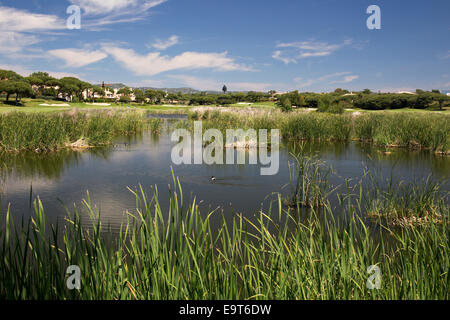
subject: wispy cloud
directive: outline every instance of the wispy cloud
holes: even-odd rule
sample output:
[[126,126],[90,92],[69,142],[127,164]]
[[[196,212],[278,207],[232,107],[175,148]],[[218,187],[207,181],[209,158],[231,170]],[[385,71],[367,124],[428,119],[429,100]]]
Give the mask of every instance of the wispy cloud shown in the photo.
[[[0,6],[0,53],[5,54],[15,54],[21,52],[27,48],[41,41],[39,34],[51,31],[60,30],[65,28],[65,22],[55,15],[51,15],[31,13],[27,11],[8,7]],[[10,56],[8,57],[12,58],[15,56]]]
[[23,34],[23,33],[9,31],[5,32],[0,32],[0,53],[7,54],[17,53],[23,51],[25,48],[37,43],[40,41],[36,36],[32,35]]
[[118,23],[131,22],[143,19],[149,14],[149,9],[153,8],[167,1],[168,0],[69,0],[72,4],[80,6],[84,13],[88,18],[84,19],[83,26],[86,28],[93,28]]
[[350,76],[345,76],[343,79],[339,80],[331,81],[330,84],[338,84],[342,83],[343,84],[352,82],[360,77],[357,75],[348,75]]
[[150,46],[160,50],[164,50],[179,43],[179,37],[175,35],[170,36],[167,40],[162,40],[158,39]]
[[353,41],[350,39],[346,39],[343,43],[339,44],[330,44],[326,42],[305,41],[299,42],[279,43],[276,47],[280,49],[273,52],[272,58],[283,62],[286,64],[292,63],[296,63],[300,59],[329,56],[344,46],[352,44]]
[[28,76],[34,72],[37,71],[43,71],[47,72],[51,76],[56,78],[71,77],[76,77],[81,79],[82,78],[80,75],[72,73],[64,72],[41,70],[31,69],[31,68],[20,65],[19,65],[0,64],[0,69],[7,70],[12,70],[23,76]]
[[326,85],[344,83],[349,83],[359,78],[359,76],[355,75],[348,71],[340,72],[329,74],[324,75],[319,77],[310,79],[306,79],[299,77],[295,78],[294,81],[297,87],[304,88],[308,88],[314,85],[320,85],[326,88]]
[[97,15],[113,13],[121,12],[124,13],[130,10],[134,10],[136,12],[145,11],[162,3],[167,1],[165,0],[68,0],[73,4],[80,6],[86,14]]
[[273,59],[281,61],[285,63],[286,64],[293,63],[297,63],[297,60],[293,58],[283,57],[283,54],[281,50],[276,50],[275,52],[274,50],[272,57]]
[[329,79],[344,76],[349,75],[353,72],[346,71],[344,72],[340,72],[329,74],[327,74],[318,78],[317,80],[320,81],[324,81]]
[[65,21],[57,16],[51,15],[31,13],[27,11],[18,9],[0,6],[0,30],[3,32],[9,31],[16,32],[36,32],[52,30],[59,30],[65,28]]
[[61,59],[65,61],[67,67],[81,67],[97,62],[106,58],[107,54],[100,50],[91,51],[82,49],[76,49],[69,48],[65,49],[61,49],[51,50],[47,52],[52,56]]
[[447,53],[442,56],[442,59],[450,59],[450,50],[448,50]]
[[118,62],[128,69],[138,75],[145,75],[150,76],[169,71],[184,69],[211,69],[217,71],[252,71],[250,67],[236,63],[233,58],[228,57],[227,52],[219,53],[211,53],[185,52],[173,57],[165,55],[163,56],[158,52],[152,52],[146,55],[140,55],[133,50],[106,45],[102,49],[114,58]]

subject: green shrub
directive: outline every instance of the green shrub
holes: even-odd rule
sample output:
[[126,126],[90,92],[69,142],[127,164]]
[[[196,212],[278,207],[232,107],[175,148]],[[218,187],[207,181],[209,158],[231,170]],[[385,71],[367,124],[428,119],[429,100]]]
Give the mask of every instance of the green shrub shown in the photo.
[[334,103],[330,105],[326,112],[334,114],[340,114],[344,113],[345,109],[345,103],[342,101],[338,103]]
[[287,97],[282,97],[279,103],[279,107],[280,107],[282,111],[287,112],[292,110],[292,104],[289,98]]
[[322,96],[318,101],[318,106],[317,111],[320,112],[327,112],[329,107],[330,107],[331,102],[331,98],[327,96]]

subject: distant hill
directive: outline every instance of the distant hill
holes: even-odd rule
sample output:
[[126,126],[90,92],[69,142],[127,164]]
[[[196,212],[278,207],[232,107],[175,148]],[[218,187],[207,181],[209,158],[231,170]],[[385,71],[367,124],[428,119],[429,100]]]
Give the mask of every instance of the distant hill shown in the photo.
[[[166,88],[144,87],[130,87],[133,89],[139,89],[144,91],[149,89],[154,90],[160,90],[165,91],[169,93],[177,93],[181,92],[183,94],[192,94],[196,93],[205,92],[211,94],[218,94],[222,92],[218,91],[201,91],[187,87],[175,88]],[[105,83],[105,86],[111,88],[116,89],[120,89],[124,87],[128,87],[125,84],[121,83]],[[100,86],[101,88],[101,84],[96,84],[96,86]]]
[[[107,87],[115,89],[119,89],[125,87],[126,87],[126,85],[122,83],[116,83],[108,84],[110,83],[105,83],[105,87]],[[95,84],[95,86],[97,86],[101,87],[103,85],[101,84]]]
[[[177,88],[164,88],[146,87],[138,87],[134,89],[139,89],[144,91],[147,90],[160,90],[165,91],[169,93],[175,93],[190,94],[199,93],[203,91],[201,91],[187,87]],[[207,93],[217,93],[219,92],[207,91]]]

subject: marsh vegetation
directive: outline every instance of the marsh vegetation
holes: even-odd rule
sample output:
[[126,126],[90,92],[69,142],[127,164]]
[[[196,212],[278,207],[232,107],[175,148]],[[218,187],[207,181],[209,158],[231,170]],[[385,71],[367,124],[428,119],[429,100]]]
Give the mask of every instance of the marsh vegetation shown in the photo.
[[[63,224],[49,227],[46,222],[46,215],[41,199],[34,200],[34,216],[29,220],[15,225],[8,210],[3,218],[0,239],[2,258],[0,262],[0,296],[9,299],[449,299],[449,248],[448,207],[434,202],[433,197],[426,199],[414,192],[414,200],[424,205],[435,205],[441,223],[412,224],[399,228],[386,225],[379,216],[373,225],[365,220],[366,204],[384,203],[377,193],[364,193],[362,185],[339,195],[340,215],[346,219],[335,220],[335,211],[326,196],[320,199],[321,207],[312,206],[306,212],[302,206],[286,207],[280,195],[266,211],[260,211],[251,219],[238,215],[222,217],[219,225],[212,228],[211,221],[218,211],[201,212],[195,199],[187,203],[179,180],[175,177],[169,191],[171,203],[167,212],[161,209],[158,188],[153,188],[149,195],[142,187],[134,191],[137,209],[127,212],[127,222],[123,224],[115,237],[111,237],[107,227],[100,220],[99,213],[88,197],[82,207],[68,213]],[[81,289],[69,291],[66,286],[65,268],[70,265],[78,265],[81,270]],[[370,290],[366,288],[367,268],[372,265],[378,265],[382,272],[382,284],[380,290]],[[300,185],[315,183],[314,177],[302,175]],[[402,206],[401,198],[391,197],[391,204]],[[310,162],[311,172],[315,172],[316,162]]]
[[248,129],[280,129],[281,134],[285,139],[293,141],[301,141],[308,140],[346,142],[352,140],[358,140],[372,143],[385,147],[403,147],[412,149],[423,148],[439,153],[448,153],[450,149],[450,116],[441,114],[381,113],[374,114],[370,113],[335,114],[312,112],[299,112],[293,113],[248,111],[238,112],[227,111],[223,112],[206,110],[206,111],[195,111],[188,113],[191,120],[204,120],[203,129],[214,128],[222,130],[239,128]]
[[73,111],[67,113],[55,114],[42,114],[40,113],[28,114],[16,112],[10,113],[0,114],[0,150],[5,151],[20,151],[29,150],[38,152],[47,151],[53,151],[67,147],[80,147],[74,142],[83,141],[82,147],[89,147],[105,145],[109,144],[115,136],[134,134],[143,130],[148,129],[155,133],[159,132],[161,123],[160,119],[147,119],[144,113],[132,112],[118,112],[110,110],[111,111],[92,111],[88,113]]

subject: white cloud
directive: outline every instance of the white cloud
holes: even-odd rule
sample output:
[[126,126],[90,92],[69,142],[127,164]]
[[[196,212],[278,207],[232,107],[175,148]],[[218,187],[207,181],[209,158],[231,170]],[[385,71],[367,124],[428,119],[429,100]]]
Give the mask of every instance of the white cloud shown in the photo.
[[12,65],[0,64],[0,69],[5,70],[11,70],[21,75],[22,76],[26,76],[30,75],[33,71],[32,72],[29,68],[18,65]]
[[29,54],[38,51],[29,47],[42,41],[41,34],[61,30],[66,28],[65,21],[57,16],[53,15],[31,13],[27,11],[8,7],[0,6],[0,54],[6,55],[10,59],[20,59],[41,58],[41,55],[33,54]]
[[282,51],[278,50],[277,50],[273,52],[272,59],[273,57],[276,61],[277,60],[284,62],[286,64],[292,63],[296,63],[298,62],[294,59],[285,57],[282,57]]
[[38,37],[31,35],[27,35],[22,33],[10,31],[5,31],[7,32],[0,31],[0,53],[9,54],[20,52],[25,48],[39,42]]
[[179,37],[175,35],[173,35],[168,39],[164,41],[164,40],[157,39],[154,44],[150,45],[153,47],[159,50],[164,50],[179,43]]
[[115,58],[115,60],[124,65],[124,67],[139,75],[151,76],[168,71],[184,69],[211,69],[219,71],[236,71],[234,70],[251,71],[249,67],[237,64],[233,59],[227,56],[227,52],[219,53],[211,53],[185,52],[179,55],[173,57],[163,56],[158,52],[153,52],[146,55],[140,55],[131,49],[127,49],[111,46],[104,46],[103,50]]
[[52,30],[56,30],[65,28],[65,21],[54,15],[37,14],[13,8],[5,7],[0,7],[0,30],[3,32],[7,31],[26,32],[36,32]]
[[67,67],[82,67],[87,65],[93,63],[97,62],[107,57],[107,54],[100,50],[92,51],[80,49],[72,49],[60,49],[52,50],[48,51],[49,54],[57,58],[61,59],[65,61]]
[[76,74],[72,73],[62,72],[52,71],[42,70],[32,69],[28,67],[25,67],[21,65],[14,65],[0,64],[0,69],[6,70],[10,70],[14,71],[24,77],[28,76],[34,72],[37,71],[42,71],[46,72],[51,76],[55,78],[72,77],[80,78],[80,76]]
[[[325,83],[330,84],[345,83],[349,83],[359,78],[359,75],[353,75],[352,72],[346,71],[344,72],[340,72],[329,74],[324,75],[317,78],[309,79],[304,79],[300,77],[295,78],[294,81],[297,86],[301,88],[308,88],[316,84],[321,84],[322,87]],[[344,78],[338,78],[342,76]],[[326,82],[330,80],[334,81]]]
[[328,79],[342,76],[351,74],[351,72],[347,71],[345,72],[341,72],[330,74],[325,75],[318,78],[319,81],[324,81]]
[[64,72],[50,71],[46,71],[49,75],[53,77],[58,79],[66,77],[73,77],[77,78],[81,80],[84,78],[77,74]]
[[[34,34],[29,33],[40,33],[57,30],[65,28],[65,21],[54,15],[37,14],[26,11],[8,7],[0,6],[0,53],[5,54],[16,54],[23,51],[28,47],[42,41]],[[17,57],[17,55],[11,56],[9,58]]]
[[131,9],[137,12],[144,11],[156,6],[166,1],[167,0],[70,0],[71,3],[80,6],[86,14],[90,14],[95,15],[105,14],[122,11],[122,12],[127,11]]
[[348,75],[350,76],[346,76],[342,79],[340,80],[336,80],[329,83],[331,84],[346,83],[349,83],[359,78],[359,76],[357,75]]
[[80,6],[84,15],[88,16],[82,20],[82,28],[85,28],[95,30],[99,30],[98,27],[117,23],[133,22],[141,20],[149,14],[149,9],[157,6],[167,1],[168,0],[69,0],[72,4]]
[[324,42],[305,41],[299,42],[281,43],[277,44],[276,48],[281,48],[284,50],[277,50],[273,52],[272,58],[283,62],[286,64],[292,63],[296,63],[300,59],[315,57],[322,57],[330,55],[344,46],[352,44],[352,39],[346,39],[343,43],[339,44],[331,44]]

